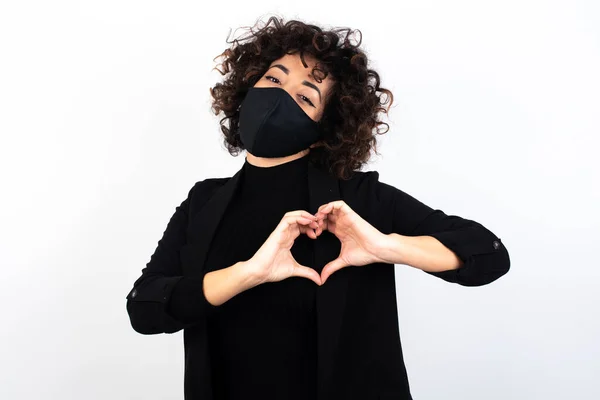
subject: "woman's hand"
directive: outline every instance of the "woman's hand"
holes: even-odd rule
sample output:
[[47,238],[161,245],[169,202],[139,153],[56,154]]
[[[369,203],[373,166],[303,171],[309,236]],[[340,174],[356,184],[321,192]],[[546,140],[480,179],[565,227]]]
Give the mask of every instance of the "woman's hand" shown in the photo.
[[341,250],[338,257],[325,265],[321,273],[321,280],[323,285],[331,274],[347,266],[361,266],[375,262],[383,261],[377,256],[378,250],[378,245],[385,240],[385,235],[375,228],[361,217],[354,211],[342,200],[338,200],[322,205],[316,214],[319,224],[316,234],[319,236],[322,230],[327,230],[333,233],[341,242]]
[[272,282],[280,281],[293,276],[304,277],[312,280],[319,285],[321,285],[321,277],[314,269],[300,264],[294,259],[290,251],[296,238],[303,233],[314,239],[318,237],[317,230],[319,225],[315,216],[303,210],[287,212],[283,217],[280,222],[264,243],[257,251],[248,263],[259,283]]

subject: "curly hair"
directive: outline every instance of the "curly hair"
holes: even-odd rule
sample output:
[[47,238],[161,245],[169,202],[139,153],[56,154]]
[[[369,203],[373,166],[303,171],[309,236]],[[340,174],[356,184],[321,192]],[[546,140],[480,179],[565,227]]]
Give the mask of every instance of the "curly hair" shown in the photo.
[[[260,21],[250,28],[248,36],[228,41],[232,46],[213,59],[225,58],[215,69],[227,77],[209,90],[213,99],[211,109],[217,116],[221,111],[225,115],[220,121],[220,127],[224,136],[223,143],[231,155],[237,156],[244,147],[238,131],[239,107],[247,92],[267,70],[272,62],[286,55],[299,52],[303,65],[307,67],[303,54],[308,54],[318,60],[310,73],[319,82],[330,74],[333,81],[320,122],[324,133],[322,145],[311,149],[308,156],[310,163],[342,179],[348,179],[370,159],[372,149],[378,155],[376,136],[387,132],[390,125],[378,119],[380,111],[387,114],[393,102],[393,96],[390,91],[380,86],[379,74],[368,66],[368,60],[364,51],[359,48],[362,37],[361,31],[348,28],[336,28],[328,30],[296,20],[285,22],[281,18],[271,17],[261,29],[255,29]],[[355,32],[359,34],[358,42],[352,45],[351,40]],[[382,124],[387,128],[383,131],[379,129]],[[381,107],[389,102],[388,108]]]

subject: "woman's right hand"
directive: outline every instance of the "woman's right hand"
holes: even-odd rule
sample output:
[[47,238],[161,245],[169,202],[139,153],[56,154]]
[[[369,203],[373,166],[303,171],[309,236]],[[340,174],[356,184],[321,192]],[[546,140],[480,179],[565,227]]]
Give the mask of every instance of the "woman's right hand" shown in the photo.
[[296,238],[301,234],[306,234],[311,238],[316,239],[322,231],[321,225],[315,216],[303,210],[289,211],[282,217],[281,221],[263,244],[248,262],[252,269],[255,276],[260,283],[280,281],[293,276],[308,278],[321,285],[320,275],[312,268],[298,263],[291,254],[291,249]]

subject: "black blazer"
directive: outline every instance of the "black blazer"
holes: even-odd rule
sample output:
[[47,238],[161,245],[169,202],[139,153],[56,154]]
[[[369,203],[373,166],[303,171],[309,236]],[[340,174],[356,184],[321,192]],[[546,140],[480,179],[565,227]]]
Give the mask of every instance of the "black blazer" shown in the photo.
[[[367,266],[345,268],[334,273],[317,291],[318,349],[318,400],[349,399],[363,400],[376,399],[412,399],[400,341],[393,264],[375,263]],[[206,179],[196,183],[171,218],[150,260],[128,294],[126,306],[133,329],[142,334],[174,333],[183,329],[185,357],[184,391],[186,400],[212,400],[211,374],[205,318],[192,323],[181,323],[166,312],[172,287],[184,276],[202,277],[206,273],[204,263],[214,233],[240,181],[243,168],[231,177]],[[509,255],[500,238],[479,223],[432,208],[393,186],[380,182],[378,171],[358,172],[349,180],[340,180],[309,164],[310,213],[315,213],[320,205],[341,198],[362,217],[383,233],[396,233],[409,236],[429,235],[434,237],[464,260],[464,265],[456,270],[427,273],[450,282],[466,286],[478,286],[490,283],[506,273],[510,265]],[[325,230],[315,241],[315,267],[319,272],[326,263],[336,258],[340,250],[340,241],[331,233]],[[204,299],[206,314],[213,312],[218,308]]]

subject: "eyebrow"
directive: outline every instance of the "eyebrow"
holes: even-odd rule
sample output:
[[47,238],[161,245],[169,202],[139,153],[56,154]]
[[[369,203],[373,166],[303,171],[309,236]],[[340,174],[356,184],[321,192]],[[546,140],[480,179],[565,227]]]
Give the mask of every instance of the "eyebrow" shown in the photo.
[[[321,103],[321,93],[318,87],[312,83],[305,80],[301,82],[303,83],[302,84],[312,88],[316,90],[319,95],[319,100]],[[282,70],[286,75],[289,75],[289,69],[283,65],[281,64],[275,64],[271,66],[268,69],[274,68],[278,68]]]

